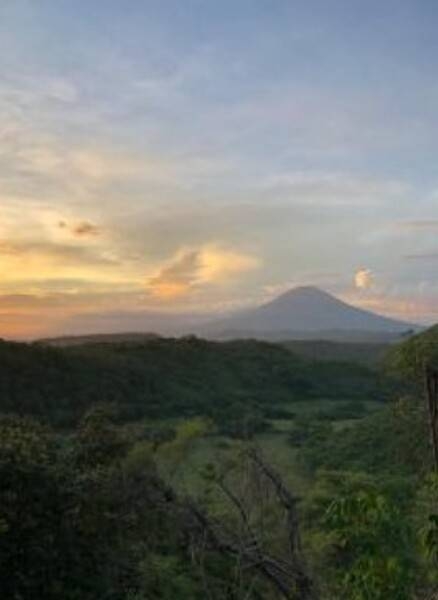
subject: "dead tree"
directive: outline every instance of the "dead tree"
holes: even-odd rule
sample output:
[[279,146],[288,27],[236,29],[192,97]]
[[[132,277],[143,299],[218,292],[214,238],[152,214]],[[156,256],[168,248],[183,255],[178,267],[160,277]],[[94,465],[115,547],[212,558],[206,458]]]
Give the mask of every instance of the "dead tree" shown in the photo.
[[438,471],[438,370],[434,369],[427,365],[424,370],[425,391],[429,416],[430,429],[434,466],[435,470]]
[[438,600],[438,588],[434,588],[433,590],[429,590],[425,595],[418,596],[418,600]]
[[180,511],[182,523],[192,548],[192,557],[198,557],[198,562],[202,563],[204,559],[203,554],[206,550],[216,552],[228,558],[234,559],[245,576],[252,574],[268,582],[282,600],[318,600],[318,594],[311,578],[308,573],[301,548],[297,510],[297,500],[289,490],[280,476],[265,460],[258,450],[253,449],[246,452],[245,456],[249,463],[264,480],[263,485],[271,490],[274,498],[285,514],[285,533],[287,540],[287,553],[277,553],[262,540],[263,536],[253,524],[250,507],[227,483],[224,478],[218,478],[217,483],[233,508],[238,520],[237,526],[233,526],[221,519],[211,516],[192,498],[179,498],[172,488],[164,487],[163,481],[157,482],[166,501],[172,503],[172,509]]
[[308,599],[315,598],[316,593],[312,582],[307,573],[307,568],[304,559],[301,544],[297,504],[298,500],[290,491],[279,474],[264,460],[261,453],[256,450],[250,450],[249,455],[261,472],[273,486],[279,503],[283,508],[286,514],[290,571],[294,573],[295,586],[297,590],[296,598]]

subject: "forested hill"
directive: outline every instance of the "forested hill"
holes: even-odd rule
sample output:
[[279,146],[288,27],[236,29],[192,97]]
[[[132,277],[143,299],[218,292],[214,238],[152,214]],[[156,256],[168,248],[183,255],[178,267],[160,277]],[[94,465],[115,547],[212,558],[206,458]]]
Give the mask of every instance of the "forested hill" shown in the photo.
[[282,341],[281,344],[297,355],[312,360],[327,360],[331,362],[335,361],[352,362],[372,367],[379,367],[386,356],[392,348],[392,344],[381,342],[341,342],[326,340],[290,340],[288,341]]
[[317,362],[297,356],[281,346],[258,341],[211,342],[191,337],[178,339],[159,338],[146,340],[141,343],[104,343],[62,348],[49,347],[39,344],[26,344],[0,342],[0,412],[10,412],[33,415],[60,426],[71,426],[92,405],[102,402],[115,403],[119,408],[122,421],[141,418],[184,417],[203,414],[219,421],[223,415],[257,409],[264,413],[272,410],[290,400],[305,400],[320,397],[383,399],[386,391],[379,374],[362,366],[345,363]]
[[403,343],[393,347],[386,357],[385,361],[389,370],[402,372],[408,377],[422,380],[426,366],[438,369],[438,325],[434,325],[425,331],[411,337]]

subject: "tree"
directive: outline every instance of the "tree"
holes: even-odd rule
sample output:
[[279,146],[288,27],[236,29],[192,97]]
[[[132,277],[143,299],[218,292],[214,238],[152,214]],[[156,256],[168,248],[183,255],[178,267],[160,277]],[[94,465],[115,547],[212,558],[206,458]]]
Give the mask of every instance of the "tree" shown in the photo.
[[387,498],[376,490],[368,489],[346,495],[340,495],[332,501],[327,510],[325,518],[326,526],[333,536],[333,544],[336,551],[336,560],[339,565],[338,576],[340,598],[351,600],[410,600],[414,577],[414,566],[409,549],[412,545],[411,535],[405,518]]
[[1,417],[0,422],[0,588],[3,598],[29,598],[41,594],[48,598],[54,598],[58,579],[59,556],[62,551],[61,500],[56,467],[54,459],[55,451],[54,439],[50,431],[31,420],[14,417]]

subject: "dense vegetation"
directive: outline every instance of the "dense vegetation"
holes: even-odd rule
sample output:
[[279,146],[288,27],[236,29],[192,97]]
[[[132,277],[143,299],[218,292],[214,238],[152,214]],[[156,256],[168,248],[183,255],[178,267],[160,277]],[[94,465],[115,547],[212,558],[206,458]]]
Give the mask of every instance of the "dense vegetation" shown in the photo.
[[294,353],[305,358],[319,361],[324,360],[331,362],[338,361],[360,364],[373,367],[377,367],[387,354],[390,344],[382,342],[345,342],[322,340],[291,340],[282,343],[282,345],[290,350]]
[[152,339],[139,343],[90,344],[77,347],[55,348],[37,344],[29,345],[1,342],[0,347],[0,411],[36,416],[55,425],[68,426],[75,424],[84,412],[97,402],[115,403],[118,407],[120,419],[126,421],[147,417],[152,418],[207,416],[220,423],[243,416],[247,413],[265,415],[277,406],[293,399],[305,400],[317,397],[383,399],[388,396],[388,384],[383,385],[376,373],[360,365],[310,361],[298,358],[280,346],[256,341],[240,341],[224,343],[208,342],[192,337],[179,339]]
[[421,380],[426,366],[438,368],[438,324],[424,332],[411,337],[411,338],[402,344],[393,348],[386,357],[387,370],[403,374],[408,378],[421,383]]
[[223,600],[393,600],[425,599],[431,597],[438,581],[438,480],[433,471],[421,376],[425,364],[434,365],[438,352],[438,334],[436,328],[393,348],[385,362],[391,378],[378,369],[352,363],[299,357],[283,346],[252,341],[214,343],[192,338],[103,343],[61,347],[0,343],[0,587],[2,597],[14,599],[121,600]]

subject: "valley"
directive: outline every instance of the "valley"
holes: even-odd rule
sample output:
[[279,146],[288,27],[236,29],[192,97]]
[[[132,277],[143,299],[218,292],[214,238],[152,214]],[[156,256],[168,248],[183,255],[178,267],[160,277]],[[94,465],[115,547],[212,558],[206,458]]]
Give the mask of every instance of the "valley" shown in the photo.
[[[281,594],[283,577],[265,578],[262,565],[281,560],[291,581],[304,581],[325,600],[352,589],[349,576],[353,569],[372,575],[386,566],[387,555],[409,575],[409,582],[391,569],[385,570],[379,587],[384,595],[399,585],[401,599],[434,571],[426,556],[409,541],[419,536],[433,510],[435,493],[428,478],[432,469],[427,420],[421,388],[413,370],[420,355],[433,362],[438,346],[435,328],[397,343],[343,342],[328,340],[294,340],[278,343],[249,339],[216,342],[192,336],[166,338],[155,335],[92,336],[30,343],[0,342],[0,470],[7,494],[0,493],[1,514],[6,515],[5,558],[13,575],[11,586],[32,590],[46,571],[48,552],[54,555],[51,579],[57,588],[93,599],[101,588],[126,589],[120,578],[142,594],[176,595],[203,600],[206,578],[214,598],[222,598],[225,583],[231,580],[236,598],[254,588],[267,600],[305,598],[305,592]],[[48,537],[44,552],[29,546],[26,551],[37,570],[21,584],[21,534]],[[341,533],[349,546],[347,562],[338,563]],[[302,543],[288,555],[288,536],[298,535]],[[262,562],[252,563],[253,544],[264,551]],[[339,510],[347,525],[329,521],[331,511]],[[29,521],[21,522],[24,505],[32,507]],[[17,484],[22,491],[22,502],[15,503]],[[364,547],[355,536],[371,536]],[[74,576],[62,573],[75,562]],[[136,553],[147,557],[147,563],[136,562]],[[301,575],[294,574],[294,561],[299,561]],[[362,561],[369,555],[375,560],[365,567]],[[389,539],[384,532],[388,526],[394,529]],[[367,521],[365,533],[359,524],[364,517]]]

